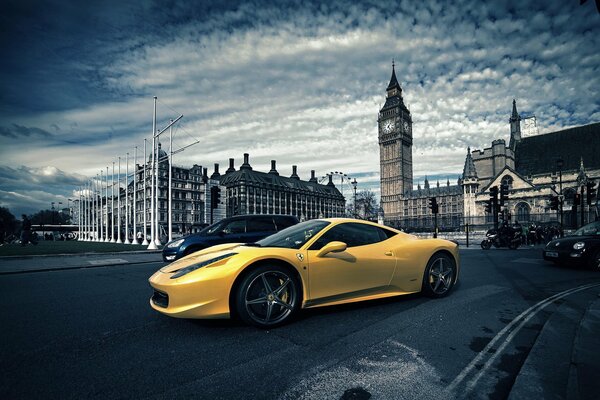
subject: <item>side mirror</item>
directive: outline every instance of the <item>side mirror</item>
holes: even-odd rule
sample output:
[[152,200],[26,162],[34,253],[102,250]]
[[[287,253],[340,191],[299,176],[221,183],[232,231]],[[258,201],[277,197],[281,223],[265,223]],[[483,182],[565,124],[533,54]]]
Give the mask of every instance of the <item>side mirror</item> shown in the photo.
[[327,254],[331,252],[341,252],[345,251],[347,247],[347,243],[336,241],[334,241],[327,244],[320,249],[316,256],[318,257],[322,257]]

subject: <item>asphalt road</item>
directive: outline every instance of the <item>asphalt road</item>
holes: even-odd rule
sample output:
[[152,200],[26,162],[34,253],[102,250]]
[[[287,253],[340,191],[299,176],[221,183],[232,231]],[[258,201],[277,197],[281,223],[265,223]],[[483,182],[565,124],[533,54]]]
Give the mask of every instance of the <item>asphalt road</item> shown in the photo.
[[[152,311],[148,303],[151,291],[146,279],[163,263],[154,263],[4,275],[0,276],[0,289],[3,306],[0,315],[0,399],[77,398],[316,399],[340,399],[346,390],[360,388],[353,399],[367,392],[374,398],[406,399],[423,398],[506,398],[523,362],[555,303],[534,314],[520,329],[513,329],[511,335],[503,334],[519,314],[552,295],[586,284],[600,282],[600,274],[591,271],[556,267],[540,260],[540,249],[496,250],[469,249],[461,251],[462,269],[459,284],[448,298],[433,300],[416,295],[303,311],[294,323],[269,331],[246,326],[236,321],[205,321],[173,319]],[[569,294],[571,301],[586,301],[600,291],[598,287]]]

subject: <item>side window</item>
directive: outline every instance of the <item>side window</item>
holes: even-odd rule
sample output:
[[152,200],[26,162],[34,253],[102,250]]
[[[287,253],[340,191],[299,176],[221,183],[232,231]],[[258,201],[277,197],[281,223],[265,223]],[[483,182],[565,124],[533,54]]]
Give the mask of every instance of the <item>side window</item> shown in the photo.
[[354,223],[344,223],[336,226],[326,232],[311,246],[310,250],[318,250],[331,241],[340,241],[346,243],[348,247],[356,247],[376,243],[389,238],[386,234],[384,239],[380,228],[364,224]]
[[246,227],[246,221],[242,219],[238,220],[235,220],[228,223],[222,231],[226,234],[234,234],[245,233]]
[[289,227],[295,225],[296,221],[292,218],[286,217],[279,217],[275,216],[274,219],[276,226],[276,230],[279,231]]
[[273,221],[272,217],[256,217],[249,220],[247,227],[247,232],[273,232],[276,230]]

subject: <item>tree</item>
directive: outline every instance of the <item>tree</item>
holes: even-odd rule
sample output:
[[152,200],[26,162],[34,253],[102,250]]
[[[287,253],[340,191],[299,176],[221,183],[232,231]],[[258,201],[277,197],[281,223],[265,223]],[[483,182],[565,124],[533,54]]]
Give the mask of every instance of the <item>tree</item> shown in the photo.
[[10,212],[8,208],[0,207],[0,231],[7,235],[11,234],[15,232],[17,227],[17,221],[14,215]]
[[357,193],[356,200],[356,207],[357,217],[362,219],[373,220],[377,220],[378,205],[376,197],[374,193],[370,190],[364,190]]
[[54,210],[42,210],[30,216],[32,224],[37,225],[57,225],[66,224],[70,223],[70,215]]

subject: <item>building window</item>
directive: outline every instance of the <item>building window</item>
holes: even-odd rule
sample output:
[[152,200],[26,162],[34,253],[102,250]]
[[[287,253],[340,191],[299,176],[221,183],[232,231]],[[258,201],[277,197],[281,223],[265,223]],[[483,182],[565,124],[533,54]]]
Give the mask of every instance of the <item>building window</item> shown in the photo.
[[530,205],[524,202],[521,202],[517,204],[516,209],[516,215],[517,221],[522,222],[529,222],[530,216]]
[[508,175],[507,175],[502,178],[502,185],[504,185],[508,186],[509,190],[512,189],[513,180],[512,176]]

